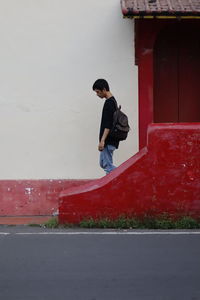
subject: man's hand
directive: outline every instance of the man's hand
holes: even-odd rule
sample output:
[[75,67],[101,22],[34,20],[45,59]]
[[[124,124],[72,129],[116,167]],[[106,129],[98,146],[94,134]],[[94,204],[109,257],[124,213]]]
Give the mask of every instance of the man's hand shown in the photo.
[[99,146],[98,144],[98,149],[99,151],[103,151],[105,146],[105,142],[104,141],[100,141]]
[[105,127],[103,134],[103,135],[100,142],[99,141],[98,149],[99,151],[103,151],[105,146],[105,141],[110,131],[110,129],[106,128]]

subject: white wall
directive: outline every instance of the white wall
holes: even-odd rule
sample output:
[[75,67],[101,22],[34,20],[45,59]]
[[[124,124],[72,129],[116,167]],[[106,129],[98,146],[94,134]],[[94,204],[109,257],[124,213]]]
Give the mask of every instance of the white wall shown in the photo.
[[103,103],[92,90],[92,85],[97,78],[104,78],[108,80],[113,93],[125,112],[129,115],[132,130],[127,141],[123,142],[115,154],[115,161],[118,166],[138,150],[137,119],[138,112],[137,103],[137,69],[134,65],[134,50],[133,21],[122,19],[119,0],[73,0],[0,0],[0,149],[0,179],[94,178],[103,176],[104,172],[98,167],[98,158],[99,154],[97,150],[99,125]]

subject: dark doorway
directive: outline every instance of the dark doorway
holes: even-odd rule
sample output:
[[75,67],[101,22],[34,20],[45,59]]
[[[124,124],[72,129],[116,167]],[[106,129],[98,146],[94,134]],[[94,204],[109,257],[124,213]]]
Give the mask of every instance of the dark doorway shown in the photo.
[[154,49],[154,122],[159,122],[163,123],[168,122],[200,122],[200,22],[192,21],[179,21],[172,25],[167,26],[159,35],[156,41]]

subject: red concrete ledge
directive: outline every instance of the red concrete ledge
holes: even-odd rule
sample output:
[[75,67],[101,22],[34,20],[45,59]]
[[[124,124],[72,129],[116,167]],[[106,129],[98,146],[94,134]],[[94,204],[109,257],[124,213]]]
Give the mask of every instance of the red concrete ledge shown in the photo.
[[98,218],[108,217],[112,219],[118,218],[122,214],[129,216],[139,216],[141,217],[146,215],[157,216],[163,213],[167,213],[180,216],[191,215],[200,217],[200,123],[180,123],[178,124],[151,124],[148,129],[148,143],[146,147],[108,175],[95,181],[82,186],[68,189],[60,194],[59,215],[59,223],[78,223],[82,220],[89,217]]
[[19,217],[14,216],[10,216],[8,217],[0,217],[0,225],[25,225],[36,224],[40,225],[43,224],[48,221],[53,217],[51,216],[17,216]]

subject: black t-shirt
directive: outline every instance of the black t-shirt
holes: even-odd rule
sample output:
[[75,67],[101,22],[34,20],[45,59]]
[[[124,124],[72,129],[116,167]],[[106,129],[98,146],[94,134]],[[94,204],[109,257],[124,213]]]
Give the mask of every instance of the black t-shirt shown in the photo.
[[[114,97],[110,97],[112,98],[106,99],[106,100],[103,107],[102,114],[100,129],[99,137],[99,141],[100,141],[103,135],[104,131],[105,128],[110,129],[112,128],[113,122],[113,114],[116,110],[116,106]],[[118,148],[120,142],[112,138],[108,135],[108,136],[105,141],[105,145],[112,145]]]

